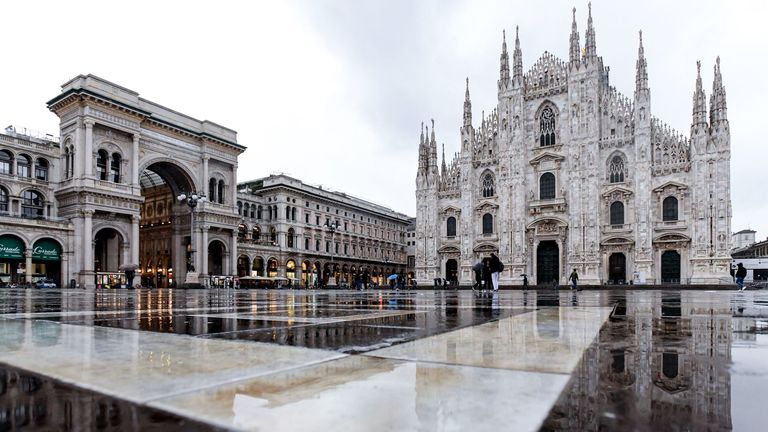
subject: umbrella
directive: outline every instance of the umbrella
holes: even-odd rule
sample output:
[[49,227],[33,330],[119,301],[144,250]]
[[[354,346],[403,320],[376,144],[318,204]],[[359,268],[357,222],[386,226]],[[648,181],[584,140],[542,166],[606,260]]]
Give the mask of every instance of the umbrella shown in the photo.
[[471,268],[475,271],[482,271],[484,266],[482,262],[478,262]]
[[395,280],[399,277],[398,276],[397,274],[393,274],[391,275],[386,279],[391,280]]

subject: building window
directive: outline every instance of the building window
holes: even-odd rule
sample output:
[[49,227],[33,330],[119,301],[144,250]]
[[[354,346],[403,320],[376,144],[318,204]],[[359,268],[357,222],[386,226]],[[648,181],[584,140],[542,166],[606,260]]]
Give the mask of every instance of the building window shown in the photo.
[[611,204],[610,209],[610,225],[624,225],[624,207],[623,203],[619,201],[616,201]]
[[608,169],[609,183],[620,183],[624,182],[625,178],[625,166],[623,158],[620,156],[614,156],[609,164]]
[[540,200],[555,199],[555,178],[554,174],[550,173],[544,173],[540,178]]
[[108,153],[103,149],[98,151],[97,164],[97,176],[99,180],[107,180],[107,168],[109,157]]
[[493,232],[493,217],[491,214],[487,213],[483,215],[482,220],[482,233],[485,234],[492,234]]
[[296,219],[296,208],[294,207],[292,207],[291,212],[291,220],[295,221]]
[[328,241],[326,241],[325,246],[325,252],[328,253],[330,252],[330,242]]
[[[243,203],[239,201],[237,202],[238,214],[240,215],[244,215],[243,210]],[[246,210],[247,208],[247,203],[246,205]],[[246,212],[247,214],[247,209]]]
[[271,241],[273,245],[275,245],[277,240],[277,235],[276,230],[273,226],[270,230],[270,241]]
[[0,212],[8,212],[9,195],[7,190],[3,187],[0,187]]
[[240,224],[238,228],[238,239],[243,240],[241,239],[245,239],[247,234],[247,228],[244,224]]
[[64,177],[68,179],[73,176],[73,158],[74,154],[71,148],[68,145],[65,149],[65,168]]
[[304,214],[305,218],[305,223],[308,224],[309,224],[309,214],[304,213],[306,214]]
[[262,219],[262,207],[260,204],[257,209],[257,219],[260,220]]
[[290,206],[286,206],[285,211],[285,218],[286,220],[290,220],[291,218],[291,210]]
[[208,200],[212,202],[216,202],[216,186],[217,184],[216,179],[212,178],[209,181]]
[[663,221],[678,221],[678,200],[674,197],[670,196],[665,198],[663,202]]
[[310,239],[309,238],[305,238],[305,244],[304,248],[305,250],[309,250],[310,246],[309,247],[310,243]]
[[294,237],[295,233],[293,228],[288,229],[287,246],[289,248],[294,248]]
[[31,177],[31,160],[28,156],[24,155],[19,155],[17,162],[17,175],[20,177]]
[[316,251],[320,251],[320,240],[316,240],[316,245],[315,249]]
[[28,190],[22,193],[22,213],[23,217],[32,218],[42,217],[43,213],[44,201],[42,195],[36,191]]
[[256,226],[258,227],[254,227],[252,231],[252,239],[257,242],[260,240],[260,227]]
[[0,174],[9,174],[7,175],[13,174],[12,163],[13,165],[13,155],[9,152],[4,150],[0,150]]
[[225,191],[225,184],[223,180],[219,180],[218,182],[217,197],[217,202],[220,204],[224,204],[225,200],[224,201]]
[[49,165],[47,160],[43,158],[38,158],[36,162],[35,171],[35,178],[44,181],[48,181],[48,169]]
[[483,177],[482,188],[482,196],[485,198],[494,196],[494,183],[493,174],[488,173]]
[[448,237],[455,237],[456,235],[456,218],[454,217],[449,217],[446,224],[447,226],[446,233]]
[[112,157],[110,169],[110,176],[112,177],[112,181],[116,183],[120,183],[121,158],[121,156],[117,153],[113,153]]
[[540,119],[540,146],[550,146],[556,144],[555,123],[555,115],[553,110],[549,107],[543,109]]

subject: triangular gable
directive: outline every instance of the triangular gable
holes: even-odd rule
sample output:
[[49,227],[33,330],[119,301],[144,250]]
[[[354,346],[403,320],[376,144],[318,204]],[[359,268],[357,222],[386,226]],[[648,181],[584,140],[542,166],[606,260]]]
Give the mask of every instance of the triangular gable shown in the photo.
[[684,190],[688,188],[688,186],[674,181],[669,181],[658,187],[652,190],[655,192],[663,192],[666,188],[671,187]]

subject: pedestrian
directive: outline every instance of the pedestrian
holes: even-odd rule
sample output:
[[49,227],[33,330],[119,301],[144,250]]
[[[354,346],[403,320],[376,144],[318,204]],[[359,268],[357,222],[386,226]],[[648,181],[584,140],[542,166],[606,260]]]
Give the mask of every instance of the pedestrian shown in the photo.
[[572,272],[569,277],[569,279],[571,283],[571,289],[578,289],[578,284],[577,286],[578,280],[578,274],[576,269],[574,268]]
[[477,263],[472,267],[475,275],[475,283],[472,287],[473,290],[477,288],[478,289],[482,289],[482,273],[484,265],[482,261],[481,261]]
[[524,289],[527,289],[528,285],[528,282],[527,275],[525,274],[522,275],[523,279],[523,285]]
[[487,257],[483,259],[483,269],[482,273],[484,285],[484,290],[491,290],[493,283],[492,278],[491,259]]
[[742,291],[745,289],[744,280],[746,276],[747,272],[746,268],[745,267],[744,268],[742,263],[738,263],[737,268],[735,272],[735,277],[736,283],[740,291]]
[[499,287],[499,276],[501,271],[503,271],[503,265],[497,255],[491,252],[490,263],[491,270],[493,289],[494,291],[498,291]]

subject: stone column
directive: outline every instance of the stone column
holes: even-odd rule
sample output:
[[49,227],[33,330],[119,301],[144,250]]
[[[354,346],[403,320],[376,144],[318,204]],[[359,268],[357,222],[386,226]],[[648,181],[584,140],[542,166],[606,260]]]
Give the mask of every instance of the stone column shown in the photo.
[[202,184],[201,186],[202,190],[199,190],[198,193],[206,196],[209,201],[214,201],[214,197],[208,196],[208,184],[209,180],[208,176],[209,168],[209,161],[210,157],[206,155],[202,157],[203,164],[202,167],[203,172],[202,173]]
[[229,248],[231,252],[230,257],[230,274],[235,275],[237,274],[237,262],[238,258],[237,241],[237,231],[232,231],[231,235],[230,248]]
[[133,187],[138,188],[139,184],[139,148],[140,134],[134,134],[133,137],[132,158],[132,162],[131,166],[132,170],[132,183]]
[[92,177],[92,173],[93,141],[93,131],[94,121],[90,120],[85,120],[85,125],[86,129],[85,136],[85,148],[83,157],[84,165],[84,177]]
[[208,236],[209,226],[201,226],[202,235],[200,240],[197,244],[197,248],[198,250],[196,254],[200,271],[200,275],[208,275],[209,271],[208,266],[208,250],[207,246],[208,242]]
[[84,224],[83,229],[83,244],[84,248],[83,253],[83,261],[82,270],[88,272],[92,272],[93,270],[94,259],[93,254],[94,253],[93,246],[92,216],[95,210],[87,209],[83,211]]
[[[131,246],[129,264],[135,265],[139,265],[140,239],[140,221],[141,217],[138,215],[132,215],[131,236]],[[132,283],[133,286],[140,284],[141,280],[141,276],[137,270],[134,276]]]
[[236,206],[237,200],[237,170],[238,166],[236,162],[233,166],[232,176],[231,183],[231,200],[230,205],[232,206]]
[[26,272],[25,277],[25,281],[30,284],[32,281],[33,270],[32,265],[32,259],[33,249],[28,247],[25,253],[25,268]]

